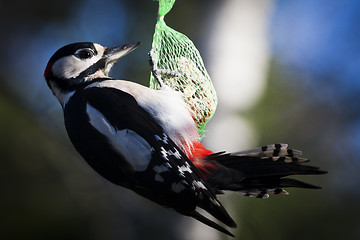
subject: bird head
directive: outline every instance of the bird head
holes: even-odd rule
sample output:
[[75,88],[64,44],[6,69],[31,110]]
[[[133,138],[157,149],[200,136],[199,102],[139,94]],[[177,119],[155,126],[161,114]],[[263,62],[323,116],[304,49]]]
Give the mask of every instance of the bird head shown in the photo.
[[107,78],[110,70],[114,63],[119,59],[134,50],[140,44],[138,43],[127,44],[120,46],[111,48],[101,46],[100,44],[88,42],[80,42],[78,43],[73,43],[65,46],[56,51],[50,59],[47,65],[44,73],[44,77],[48,85],[54,94],[59,99],[60,95],[73,91],[74,91],[85,84],[91,83],[94,79],[103,78]]

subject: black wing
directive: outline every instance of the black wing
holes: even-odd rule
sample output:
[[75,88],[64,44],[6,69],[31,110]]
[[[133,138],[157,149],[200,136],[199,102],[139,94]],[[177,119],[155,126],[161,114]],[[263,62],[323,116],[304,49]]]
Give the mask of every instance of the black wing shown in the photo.
[[[127,93],[113,88],[104,88],[92,87],[78,91],[71,97],[64,110],[66,128],[70,138],[75,147],[90,165],[103,176],[114,183],[130,188],[139,194],[157,203],[192,217],[225,233],[231,235],[227,230],[201,215],[196,211],[196,207],[201,207],[230,227],[235,227],[236,225],[210,189],[206,182],[193,164],[165,133],[160,125],[153,119],[151,115],[138,105],[135,99]],[[145,159],[150,156],[149,161]],[[138,159],[139,163],[133,160]]]

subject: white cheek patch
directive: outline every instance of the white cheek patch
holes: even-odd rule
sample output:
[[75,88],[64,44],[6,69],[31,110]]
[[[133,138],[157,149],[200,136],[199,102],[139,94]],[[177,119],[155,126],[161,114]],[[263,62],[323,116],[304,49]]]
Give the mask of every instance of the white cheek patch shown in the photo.
[[116,130],[100,112],[89,104],[88,103],[86,111],[90,119],[90,124],[99,132],[107,137],[114,150],[123,156],[129,163],[135,171],[145,171],[150,163],[153,149],[144,139],[135,132],[131,130],[127,129],[121,130],[120,131]]
[[52,71],[55,76],[61,78],[67,79],[71,78],[75,78],[77,77],[84,71],[92,65],[99,61],[102,55],[103,54],[99,54],[89,59],[80,59],[74,56],[73,55],[64,57],[57,60],[52,67]]

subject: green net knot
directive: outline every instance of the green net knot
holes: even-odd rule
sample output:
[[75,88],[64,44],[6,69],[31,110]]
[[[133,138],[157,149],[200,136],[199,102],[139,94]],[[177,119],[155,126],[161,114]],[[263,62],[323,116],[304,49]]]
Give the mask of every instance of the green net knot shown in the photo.
[[175,2],[175,0],[154,0],[159,2],[159,9],[158,14],[160,18],[165,16],[171,9],[173,6]]

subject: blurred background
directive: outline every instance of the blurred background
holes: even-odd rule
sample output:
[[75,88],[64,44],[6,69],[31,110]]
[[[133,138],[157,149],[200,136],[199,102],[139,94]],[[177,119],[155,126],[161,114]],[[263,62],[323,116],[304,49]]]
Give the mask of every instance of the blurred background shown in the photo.
[[[165,19],[168,25],[190,37],[201,52],[204,62],[218,92],[219,103],[216,115],[208,124],[205,145],[214,150],[239,150],[277,142],[289,143],[291,147],[304,150],[304,156],[312,159],[311,163],[329,171],[327,175],[297,178],[321,186],[323,190],[303,190],[289,189],[290,195],[273,197],[267,200],[247,198],[232,194],[220,197],[239,226],[234,232],[238,239],[360,239],[360,189],[360,161],[356,153],[360,146],[360,2],[355,0],[178,0]],[[150,48],[156,19],[157,3],[150,0],[96,0],[31,1],[18,0],[14,1],[0,1],[0,73],[0,154],[1,158],[0,177],[0,204],[1,208],[0,239],[43,239],[134,240],[147,239],[200,240],[227,239],[227,237],[197,222],[157,206],[129,191],[113,185],[100,177],[84,162],[68,140],[63,124],[61,107],[46,85],[42,75],[49,58],[61,46],[78,41],[94,41],[106,46],[114,46],[137,41],[142,43],[138,49],[115,65],[111,73],[113,77],[132,80],[147,85],[149,80],[148,52]]]

